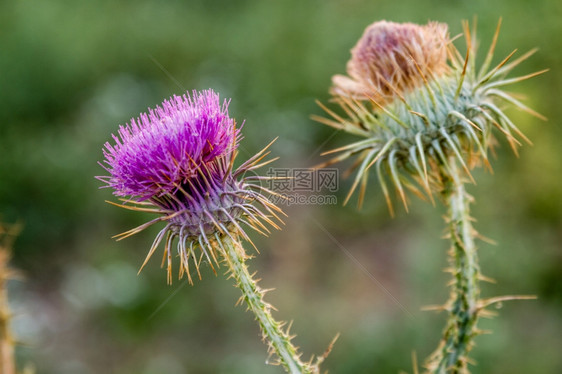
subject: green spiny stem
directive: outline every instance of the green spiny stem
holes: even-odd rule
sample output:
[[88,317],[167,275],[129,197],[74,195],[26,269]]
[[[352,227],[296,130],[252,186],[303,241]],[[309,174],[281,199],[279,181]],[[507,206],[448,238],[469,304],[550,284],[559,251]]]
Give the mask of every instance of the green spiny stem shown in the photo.
[[449,233],[451,241],[450,258],[451,271],[454,277],[452,287],[451,296],[446,306],[449,316],[442,340],[439,346],[430,358],[428,368],[432,373],[468,373],[467,364],[467,355],[473,344],[472,340],[477,334],[476,324],[478,317],[480,292],[478,283],[479,273],[477,251],[474,241],[475,231],[472,226],[469,211],[469,207],[472,197],[466,193],[463,178],[463,172],[452,157],[449,161],[448,172],[443,174],[445,188],[442,194],[448,207],[448,217]]
[[271,352],[277,355],[281,364],[290,374],[299,374],[303,373],[312,374],[319,372],[318,365],[314,365],[302,362],[297,348],[291,342],[291,337],[287,332],[282,329],[283,324],[275,320],[271,313],[271,305],[264,301],[264,297],[265,291],[258,286],[256,281],[249,272],[245,262],[248,257],[245,252],[242,246],[236,239],[228,238],[219,241],[222,245],[224,252],[223,254],[232,276],[235,280],[237,286],[242,292],[249,309],[253,312],[260,325],[264,338],[269,344]]

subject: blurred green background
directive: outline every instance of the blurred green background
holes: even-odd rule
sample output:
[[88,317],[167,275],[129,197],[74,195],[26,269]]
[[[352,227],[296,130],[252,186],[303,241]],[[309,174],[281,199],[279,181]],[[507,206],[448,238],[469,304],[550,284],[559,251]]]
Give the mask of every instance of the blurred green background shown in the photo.
[[[136,275],[157,228],[118,243],[110,237],[147,220],[148,216],[115,208],[103,202],[113,196],[93,177],[104,172],[97,164],[103,144],[120,124],[171,95],[211,87],[231,99],[230,115],[245,123],[242,158],[251,155],[277,136],[272,155],[281,156],[278,167],[308,167],[323,159],[318,153],[353,139],[343,135],[325,142],[334,131],[308,119],[311,114],[322,114],[314,99],[327,101],[331,75],[344,72],[350,50],[366,26],[379,19],[424,23],[431,19],[448,23],[452,36],[461,32],[461,21],[477,15],[482,48],[487,48],[500,15],[504,21],[496,56],[497,63],[516,47],[522,53],[536,46],[541,50],[516,70],[520,75],[547,67],[552,71],[510,89],[527,94],[527,103],[550,119],[545,123],[517,110],[509,112],[535,145],[523,147],[517,159],[504,143],[497,151],[493,175],[478,169],[474,174],[479,186],[468,186],[477,201],[473,211],[480,232],[500,243],[496,246],[480,243],[481,269],[498,283],[484,286],[483,295],[536,294],[539,300],[506,303],[495,319],[481,321],[481,327],[494,333],[476,338],[473,373],[562,373],[562,165],[560,88],[562,84],[562,2],[557,0],[446,1],[430,0],[386,1],[295,1],[47,1],[0,1],[0,220],[7,222],[23,221],[24,230],[16,242],[14,265],[26,272],[26,281],[11,283],[15,334],[27,344],[18,350],[19,363],[33,362],[39,373],[168,373],[280,373],[282,369],[264,365],[268,355],[251,314],[234,305],[240,294],[219,270],[217,277],[206,268],[203,280],[191,287],[181,280],[168,287],[156,258],[140,276]],[[441,239],[443,206],[413,200],[409,215],[399,208],[396,218],[390,219],[381,193],[373,178],[363,210],[341,205],[351,181],[342,181],[336,206],[302,205],[287,208],[286,227],[267,238],[253,236],[261,252],[249,265],[258,271],[264,288],[277,288],[267,297],[278,309],[277,318],[294,320],[292,330],[305,355],[322,352],[338,331],[342,335],[323,367],[333,373],[393,373],[412,370],[411,351],[422,361],[437,346],[445,318],[442,314],[419,311],[424,305],[440,303],[447,299],[446,241]],[[405,312],[314,223],[324,226],[409,312]]]

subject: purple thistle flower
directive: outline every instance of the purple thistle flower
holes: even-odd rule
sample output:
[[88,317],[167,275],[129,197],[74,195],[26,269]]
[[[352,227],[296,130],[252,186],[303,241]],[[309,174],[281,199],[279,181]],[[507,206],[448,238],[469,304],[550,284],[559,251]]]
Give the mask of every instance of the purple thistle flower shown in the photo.
[[111,175],[97,178],[113,189],[122,202],[112,204],[126,209],[157,214],[157,218],[116,236],[120,240],[135,234],[154,224],[163,222],[164,226],[156,236],[141,268],[145,266],[160,244],[164,241],[164,258],[167,262],[167,281],[172,282],[172,248],[177,238],[177,252],[180,259],[179,276],[187,275],[189,282],[193,283],[189,268],[190,262],[194,263],[200,279],[199,265],[204,258],[212,268],[222,260],[261,327],[264,339],[268,341],[270,354],[276,353],[279,362],[290,373],[318,373],[320,364],[327,354],[318,357],[316,364],[302,362],[297,348],[291,342],[292,337],[271,314],[272,305],[264,301],[265,290],[260,288],[245,264],[248,257],[241,243],[241,238],[251,242],[242,226],[246,225],[263,234],[270,233],[267,225],[279,229],[273,218],[282,223],[278,215],[284,213],[263,194],[276,194],[260,185],[260,181],[272,178],[253,175],[252,171],[275,160],[262,161],[269,153],[267,147],[233,170],[239,136],[234,120],[228,117],[228,100],[221,105],[217,94],[209,90],[201,93],[194,91],[191,96],[174,97],[125,126],[121,126],[117,136],[113,136],[115,144],[106,143],[104,151],[105,161],[99,164]]
[[[192,95],[174,96],[155,109],[119,129],[118,136],[113,135],[115,144],[106,143],[103,152],[106,160],[100,164],[110,175],[97,178],[113,189],[116,196],[125,197],[123,204],[111,203],[126,209],[155,213],[161,216],[117,236],[119,240],[133,235],[158,222],[166,222],[165,226],[156,236],[141,270],[163,240],[167,259],[168,280],[171,284],[172,256],[172,243],[178,238],[177,248],[180,259],[180,278],[185,271],[191,283],[189,268],[190,258],[195,264],[199,275],[199,263],[205,258],[214,270],[213,262],[218,265],[216,253],[221,251],[221,242],[225,237],[237,241],[238,236],[250,240],[240,224],[245,224],[262,233],[269,232],[263,221],[274,227],[279,228],[269,217],[279,219],[277,215],[281,210],[267,199],[261,192],[272,192],[256,183],[268,177],[246,176],[244,174],[269,162],[259,163],[268,153],[263,150],[234,170],[233,166],[239,133],[234,120],[228,116],[228,100],[220,104],[219,97],[213,90],[199,92],[193,91]],[[266,213],[258,209],[253,203],[258,204]]]
[[110,177],[99,177],[113,189],[116,196],[134,196],[144,200],[176,191],[179,185],[197,174],[198,168],[235,150],[238,131],[235,127],[235,122],[228,116],[228,103],[226,99],[221,106],[218,94],[211,90],[200,93],[193,91],[192,95],[174,96],[147,113],[142,113],[135,121],[134,117],[128,125],[119,127],[118,136],[113,136],[116,145],[106,142],[104,151],[105,161],[103,167],[110,173]]

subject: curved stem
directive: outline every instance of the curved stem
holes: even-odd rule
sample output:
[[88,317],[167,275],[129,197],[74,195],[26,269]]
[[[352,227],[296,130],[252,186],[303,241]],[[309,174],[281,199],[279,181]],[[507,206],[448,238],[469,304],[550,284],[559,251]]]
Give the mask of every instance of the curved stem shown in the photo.
[[274,353],[278,356],[280,364],[291,374],[311,373],[319,373],[318,365],[314,365],[302,362],[297,348],[291,342],[291,337],[288,333],[282,329],[283,323],[276,321],[271,314],[271,305],[264,301],[264,297],[265,291],[258,286],[256,281],[249,272],[245,262],[248,257],[245,252],[242,246],[236,239],[228,237],[218,240],[222,247],[224,257],[233,278],[235,279],[237,287],[242,291],[242,298],[246,301],[248,308],[252,311],[259,323],[262,331],[264,340],[268,341],[270,353]]
[[451,271],[453,275],[452,289],[450,298],[446,305],[445,309],[449,312],[449,316],[442,340],[439,346],[429,359],[428,369],[434,373],[468,373],[467,364],[468,359],[467,355],[473,344],[472,339],[478,334],[476,326],[478,317],[480,292],[479,287],[479,271],[477,251],[474,241],[475,231],[472,226],[469,211],[469,206],[472,198],[465,190],[462,173],[455,160],[451,158],[449,164],[448,172],[443,175],[445,187],[443,194],[445,202],[448,206],[447,222],[451,241],[450,258]]

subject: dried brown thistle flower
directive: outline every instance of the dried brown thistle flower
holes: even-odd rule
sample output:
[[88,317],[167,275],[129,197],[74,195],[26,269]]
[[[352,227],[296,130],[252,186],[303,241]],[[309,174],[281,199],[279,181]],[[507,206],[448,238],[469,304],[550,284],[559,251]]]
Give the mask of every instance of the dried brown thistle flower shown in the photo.
[[401,24],[392,22],[380,21],[369,26],[351,52],[352,57],[347,66],[347,72],[349,76],[337,75],[333,76],[333,85],[331,92],[336,95],[350,96],[359,99],[375,98],[381,104],[392,101],[396,91],[401,94],[424,83],[425,76],[440,75],[449,69],[447,62],[447,45],[449,41],[447,24],[432,22],[422,26],[410,23]]

